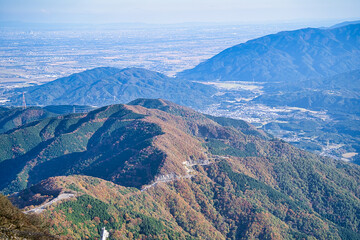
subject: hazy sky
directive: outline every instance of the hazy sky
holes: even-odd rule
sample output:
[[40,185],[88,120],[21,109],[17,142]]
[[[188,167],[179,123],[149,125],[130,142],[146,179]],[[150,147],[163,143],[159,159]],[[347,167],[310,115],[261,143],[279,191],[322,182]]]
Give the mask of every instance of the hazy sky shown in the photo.
[[284,21],[301,20],[299,21],[316,20],[341,19],[348,20],[360,19],[360,0],[0,0],[0,21],[11,21],[63,23],[105,23],[128,22],[161,23],[204,22],[248,22]]

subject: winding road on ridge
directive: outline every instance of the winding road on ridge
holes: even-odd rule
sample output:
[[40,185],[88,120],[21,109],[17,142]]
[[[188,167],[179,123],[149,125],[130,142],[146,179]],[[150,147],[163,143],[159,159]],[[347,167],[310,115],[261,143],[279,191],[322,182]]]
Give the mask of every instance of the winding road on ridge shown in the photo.
[[42,212],[49,206],[50,206],[55,203],[61,200],[68,199],[76,196],[74,195],[76,194],[68,193],[63,193],[61,194],[60,194],[55,198],[49,202],[46,203],[30,210],[26,211],[23,212],[26,214],[34,213],[38,214]]

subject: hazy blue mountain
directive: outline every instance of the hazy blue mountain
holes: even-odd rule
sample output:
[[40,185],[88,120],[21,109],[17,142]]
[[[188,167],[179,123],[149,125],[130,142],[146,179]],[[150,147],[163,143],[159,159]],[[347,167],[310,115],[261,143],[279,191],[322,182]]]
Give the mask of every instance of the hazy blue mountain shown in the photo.
[[[128,68],[124,69],[110,68],[97,68],[90,70],[74,74],[39,86],[22,89],[21,91],[25,91],[26,100],[28,105],[89,105],[100,106],[118,103],[125,103],[138,98],[163,98],[182,104],[189,106],[196,107],[208,102],[208,97],[215,93],[215,89],[210,86],[203,85],[198,83],[185,83],[156,72],[138,68]],[[11,104],[16,105],[21,105],[22,97],[20,93],[11,98]]]
[[292,31],[287,31],[266,36],[243,43],[227,49],[215,56],[192,69],[184,71],[178,74],[178,77],[190,80],[223,81],[251,81],[253,80],[261,82],[293,82],[306,79],[328,77],[336,74],[353,70],[360,68],[360,24],[354,24],[332,29],[321,29],[309,28]]
[[356,20],[358,21],[347,21],[336,24],[328,28],[335,28],[342,27],[353,24],[360,24],[360,20]]

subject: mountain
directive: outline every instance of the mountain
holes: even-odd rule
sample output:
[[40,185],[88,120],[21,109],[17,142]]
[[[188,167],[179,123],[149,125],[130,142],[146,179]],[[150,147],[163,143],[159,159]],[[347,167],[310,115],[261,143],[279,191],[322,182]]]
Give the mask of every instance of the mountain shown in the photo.
[[[360,112],[360,72],[359,45],[360,37],[359,32],[360,24],[350,24],[345,26],[329,29],[303,29],[275,34],[252,40],[228,49],[192,69],[179,73],[178,78],[184,80],[204,82],[217,87],[218,93],[214,94],[217,98],[217,104],[209,104],[207,108],[201,108],[203,112],[230,117],[246,119],[268,131],[276,137],[284,139],[301,148],[338,159],[349,161],[359,162],[360,154],[359,116]],[[317,127],[309,128],[310,124]]]
[[0,110],[0,133],[2,133],[26,124],[30,123],[34,121],[43,119],[57,115],[43,109],[39,107],[32,107],[30,108],[25,109],[19,108],[13,108]]
[[177,75],[180,78],[191,80],[206,81],[246,81],[267,82],[294,82],[306,79],[328,77],[340,73],[347,72],[353,70],[360,69],[360,23],[331,29],[319,29],[311,28],[282,32],[266,36],[243,43],[227,49],[213,57],[201,63],[193,69],[183,71]]
[[[97,109],[86,114],[74,114],[61,117],[49,118],[3,133],[0,137],[2,143],[0,151],[0,187],[7,193],[19,190],[52,176],[75,174],[84,174],[110,180],[125,186],[140,187],[152,181],[158,173],[165,172],[184,174],[183,162],[192,154],[197,158],[203,158],[204,151],[200,142],[187,134],[179,132],[178,128],[185,132],[192,131],[207,131],[206,124],[214,124],[213,121],[194,111],[162,100],[148,100],[154,105],[158,104],[172,110],[171,114],[161,111],[150,110],[136,105],[113,105]],[[264,137],[253,127],[243,122],[242,127],[253,135]],[[174,148],[177,152],[169,156],[173,161],[164,161],[168,158],[161,149]],[[186,123],[180,117],[190,117],[195,122],[199,121],[203,125],[200,130],[192,122]],[[168,135],[163,133],[172,130],[177,132]],[[181,149],[172,145],[181,145]],[[236,150],[240,154],[247,154]],[[154,143],[155,138],[159,143]],[[184,130],[182,124],[186,124]],[[214,132],[210,136],[218,134]],[[244,145],[241,149],[246,150]],[[174,134],[176,138],[172,139]]]
[[14,193],[10,199],[18,206],[28,211],[41,212],[43,217],[51,222],[51,234],[77,238],[97,238],[103,226],[109,230],[113,239],[138,238],[167,239],[359,239],[360,194],[359,187],[360,166],[318,156],[298,149],[259,130],[244,121],[204,115],[192,110],[161,99],[138,99],[127,105],[111,105],[86,113],[46,119],[16,129],[0,135],[1,147],[0,178],[1,188],[5,194]]
[[181,104],[193,107],[197,107],[209,102],[209,97],[215,93],[215,89],[210,86],[197,83],[185,83],[156,72],[150,71],[145,69],[135,68],[120,69],[106,67],[108,68],[97,68],[78,73],[38,86],[20,89],[16,91],[10,99],[12,105],[22,105],[22,92],[25,92],[26,101],[28,105],[86,105],[103,106],[116,103],[125,103],[140,98],[164,98],[175,102]]
[[95,109],[89,106],[69,105],[54,105],[52,106],[46,106],[42,108],[40,107],[29,107],[25,109],[21,108],[4,108],[0,109],[0,133],[3,133],[15,128],[37,121],[47,118],[57,116],[62,114],[66,114],[76,112],[87,112]]
[[0,239],[18,239],[24,240],[29,239],[34,240],[38,239],[43,240],[58,239],[48,233],[48,230],[45,222],[38,216],[33,215],[29,216],[23,213],[10,202],[5,196],[0,194]]
[[328,28],[336,28],[343,27],[349,25],[356,24],[360,24],[360,20],[356,20],[358,21],[347,21],[336,24]]

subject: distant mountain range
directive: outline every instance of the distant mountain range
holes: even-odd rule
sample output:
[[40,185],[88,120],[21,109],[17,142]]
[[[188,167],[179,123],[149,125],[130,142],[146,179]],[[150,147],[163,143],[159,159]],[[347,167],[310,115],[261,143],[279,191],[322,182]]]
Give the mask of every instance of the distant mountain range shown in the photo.
[[336,28],[343,27],[349,25],[356,24],[360,24],[360,20],[356,20],[358,21],[347,21],[336,24],[328,28]]
[[50,105],[88,105],[101,106],[118,103],[125,103],[140,98],[164,98],[186,106],[197,107],[209,103],[209,96],[213,95],[216,91],[213,87],[197,83],[191,83],[180,81],[176,79],[168,77],[162,74],[144,69],[136,68],[119,69],[115,68],[97,68],[75,74],[38,86],[17,90],[10,99],[10,104],[22,106],[22,97],[21,92],[25,92],[26,101],[28,105],[39,105],[43,106]]
[[[286,84],[280,85],[285,89],[291,86],[295,86],[300,82],[309,86],[311,82],[318,82],[336,75],[360,69],[360,24],[347,24],[343,26],[326,29],[318,29],[310,28],[278,33],[252,40],[227,49],[210,59],[189,70],[179,73],[177,78],[170,78],[160,73],[138,68],[119,69],[115,68],[97,68],[74,74],[42,85],[11,91],[10,104],[18,106],[22,105],[22,92],[25,92],[26,101],[28,105],[87,105],[102,106],[117,103],[126,103],[138,98],[163,98],[184,105],[199,109],[219,101],[222,97],[214,98],[217,91],[213,86],[185,80],[208,81],[251,81],[277,83],[281,82]],[[332,80],[333,84],[342,84],[346,89],[348,81],[343,77],[344,83]]]
[[177,76],[182,79],[202,81],[245,81],[268,82],[285,82],[292,83],[305,79],[329,77],[333,75],[353,70],[360,69],[360,24],[345,24],[345,26],[328,29],[321,29],[311,28],[282,32],[275,34],[269,35],[243,43],[227,49],[200,64],[192,69],[181,72]]
[[[360,239],[360,166],[309,153],[280,140],[244,121],[202,114],[177,103],[199,109],[224,104],[226,112],[233,110],[227,106],[242,107],[238,98],[255,96],[249,89],[234,91],[225,89],[222,93],[207,81],[251,81],[262,82],[260,95],[245,104],[262,104],[275,107],[284,106],[300,107],[312,110],[324,110],[331,121],[307,119],[281,119],[264,125],[268,128],[317,134],[306,138],[333,140],[336,146],[347,143],[350,155],[360,152],[359,124],[360,108],[360,24],[343,24],[327,29],[304,29],[265,36],[228,49],[192,69],[178,74],[177,78],[171,78],[159,73],[137,68],[97,68],[78,73],[38,86],[9,91],[11,105],[21,105],[23,91],[28,105],[40,105],[45,107],[12,108],[0,107],[0,192],[8,195],[13,203],[24,210],[44,210],[42,220],[50,225],[51,234],[66,238],[85,239],[97,239],[103,226],[109,230],[112,239]],[[31,221],[0,195],[0,210],[5,207],[11,212],[0,213],[0,220],[11,227],[12,232],[0,227],[0,238],[23,233],[51,239],[41,223]],[[320,146],[313,144],[312,148],[321,150]],[[65,195],[61,201],[54,201]]]
[[[10,100],[9,105],[22,106],[22,95],[23,91],[28,105],[47,106],[42,109],[57,114],[88,111],[92,109],[89,105],[98,106],[128,102],[138,98],[162,98],[203,111],[214,109],[211,114],[217,114],[217,108],[226,113],[230,113],[241,107],[244,103],[241,99],[253,99],[244,104],[260,104],[277,108],[286,106],[325,111],[328,116],[333,122],[317,122],[312,124],[319,125],[314,132],[310,131],[306,138],[318,137],[307,150],[322,150],[327,139],[335,144],[343,144],[345,147],[336,151],[336,156],[341,158],[344,153],[360,153],[360,138],[357,127],[358,117],[353,115],[360,115],[360,83],[359,24],[355,22],[347,22],[325,29],[303,29],[279,33],[252,40],[228,49],[190,70],[178,74],[178,78],[170,78],[160,73],[138,68],[119,69],[115,68],[97,68],[78,73],[38,86],[20,89],[11,90],[6,93]],[[214,80],[221,84],[221,81],[234,80],[261,81],[261,95],[248,89],[226,90],[217,88],[213,83],[206,83]],[[3,124],[0,133],[37,119],[25,114],[21,118],[19,111],[15,114],[6,111],[0,119]],[[278,120],[287,122],[292,127],[280,128],[286,124],[270,123],[267,129],[271,130],[270,126],[275,126],[277,130],[299,129],[294,134],[301,134],[301,126],[294,126],[303,120],[284,118],[280,116]],[[351,160],[360,159],[360,154],[352,156]],[[285,136],[279,133],[278,137]],[[341,121],[341,127],[337,122]]]
[[271,239],[275,236],[279,239],[359,239],[360,194],[359,189],[360,166],[321,157],[298,149],[280,140],[275,139],[244,121],[204,115],[192,110],[161,99],[138,99],[127,105],[114,105],[103,107],[87,113],[48,118],[23,126],[0,135],[1,146],[0,153],[0,188],[6,193],[20,192],[10,197],[16,205],[28,210],[46,203],[62,194],[72,197],[44,207],[44,219],[49,221],[51,234],[80,239],[98,238],[102,227],[106,227],[114,239],[138,238],[175,239]]

